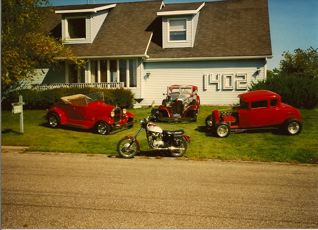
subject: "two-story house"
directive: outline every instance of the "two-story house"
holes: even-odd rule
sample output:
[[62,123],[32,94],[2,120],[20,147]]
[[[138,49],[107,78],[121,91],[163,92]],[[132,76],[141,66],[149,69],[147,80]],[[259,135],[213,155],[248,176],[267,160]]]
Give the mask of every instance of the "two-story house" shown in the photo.
[[202,104],[230,104],[237,101],[237,95],[247,90],[248,85],[252,82],[266,78],[267,59],[272,55],[271,46],[267,0],[225,0],[212,2],[166,4],[161,1],[152,1],[110,4],[97,4],[62,6],[54,7],[54,11],[49,17],[47,25],[53,36],[61,39],[66,46],[70,47],[76,56],[87,61],[84,69],[64,62],[61,56],[61,66],[52,70],[44,70],[45,74],[38,80],[42,87],[54,87],[68,85],[78,86],[117,87],[121,86],[129,89],[135,94],[135,98],[142,99],[141,105],[149,105],[154,101],[159,104],[168,85],[177,84],[189,84],[198,86]]

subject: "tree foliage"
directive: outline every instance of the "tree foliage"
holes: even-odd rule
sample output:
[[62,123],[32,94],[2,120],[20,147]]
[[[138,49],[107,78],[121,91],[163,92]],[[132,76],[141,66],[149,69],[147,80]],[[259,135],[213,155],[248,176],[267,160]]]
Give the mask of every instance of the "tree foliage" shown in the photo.
[[289,104],[299,107],[308,108],[315,108],[318,104],[318,49],[310,48],[306,50],[296,49],[294,53],[286,52],[283,53],[283,59],[281,60],[279,69],[275,69],[272,71],[268,71],[267,79],[256,83],[252,83],[250,90],[265,89],[271,90],[278,93],[282,96],[282,100]]
[[2,51],[1,86],[2,94],[17,86],[21,80],[31,78],[34,74],[35,69],[38,68],[51,66],[57,63],[59,61],[55,57],[65,57],[70,61],[77,62],[70,50],[64,47],[62,43],[49,35],[49,33],[42,29],[43,27],[42,23],[43,23],[50,10],[48,6],[48,0],[2,0]]
[[318,49],[315,49],[311,47],[307,50],[297,49],[293,52],[295,53],[285,52],[283,54],[283,58],[280,63],[280,72],[287,74],[291,74],[296,75],[300,77],[304,76],[312,78],[317,78],[318,76]]

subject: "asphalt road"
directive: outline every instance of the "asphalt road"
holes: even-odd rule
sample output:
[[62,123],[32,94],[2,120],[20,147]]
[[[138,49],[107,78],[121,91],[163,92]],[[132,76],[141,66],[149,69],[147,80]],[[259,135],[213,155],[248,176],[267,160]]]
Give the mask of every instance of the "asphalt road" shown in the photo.
[[150,159],[138,158],[127,160],[100,155],[20,152],[14,149],[3,149],[1,174],[2,188],[2,228],[318,228],[318,165],[298,165],[270,163],[178,160],[173,158]]

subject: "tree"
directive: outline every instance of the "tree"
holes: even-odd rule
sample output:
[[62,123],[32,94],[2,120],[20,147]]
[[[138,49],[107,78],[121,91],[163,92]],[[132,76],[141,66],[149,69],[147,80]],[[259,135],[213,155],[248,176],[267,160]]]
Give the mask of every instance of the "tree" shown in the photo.
[[281,60],[280,65],[280,72],[287,74],[293,74],[301,77],[303,76],[307,76],[311,78],[317,78],[318,76],[318,49],[313,49],[315,48],[311,47],[310,48],[306,50],[298,49],[294,50],[294,53],[284,52],[283,55],[284,60]]
[[294,53],[286,52],[283,53],[283,59],[281,60],[279,69],[274,69],[273,71],[269,71],[267,79],[256,83],[252,83],[250,90],[267,89],[278,93],[282,96],[282,100],[294,106],[299,107],[308,108],[308,109],[316,107],[318,104],[318,54],[317,49],[312,48],[306,49],[308,50],[296,49]]
[[51,9],[43,6],[48,6],[48,0],[2,0],[2,50],[1,85],[2,95],[13,89],[24,79],[30,79],[34,74],[36,68],[50,67],[58,62],[57,57],[63,57],[73,62],[77,62],[70,50],[64,47],[62,43],[49,35],[49,32],[44,32],[42,24]]

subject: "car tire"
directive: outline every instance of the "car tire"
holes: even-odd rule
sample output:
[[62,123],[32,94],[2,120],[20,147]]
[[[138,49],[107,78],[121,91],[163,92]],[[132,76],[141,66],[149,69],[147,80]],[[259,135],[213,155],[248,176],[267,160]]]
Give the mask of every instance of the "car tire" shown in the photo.
[[296,120],[290,120],[286,122],[284,126],[284,131],[289,135],[297,135],[301,132],[302,128],[302,126],[301,122],[300,122]]
[[109,126],[106,122],[102,121],[100,121],[96,124],[95,129],[96,133],[103,135],[108,135],[110,133],[111,129],[110,124]]
[[159,115],[158,113],[157,121],[161,121],[166,117],[168,117],[167,113],[163,111],[159,110]]
[[56,128],[60,126],[60,120],[59,116],[55,113],[50,113],[47,118],[48,122],[48,125],[52,128]]
[[196,122],[197,120],[198,111],[191,111],[190,115],[191,119],[191,121],[192,121]]
[[215,128],[215,133],[217,137],[223,138],[229,136],[231,129],[230,131],[230,126],[228,124],[224,123],[222,123],[218,124]]
[[[205,120],[205,124],[206,128],[211,128],[213,125],[212,118],[212,115],[208,115]],[[210,125],[209,125],[208,121],[209,123],[209,121],[212,122],[212,124]]]

